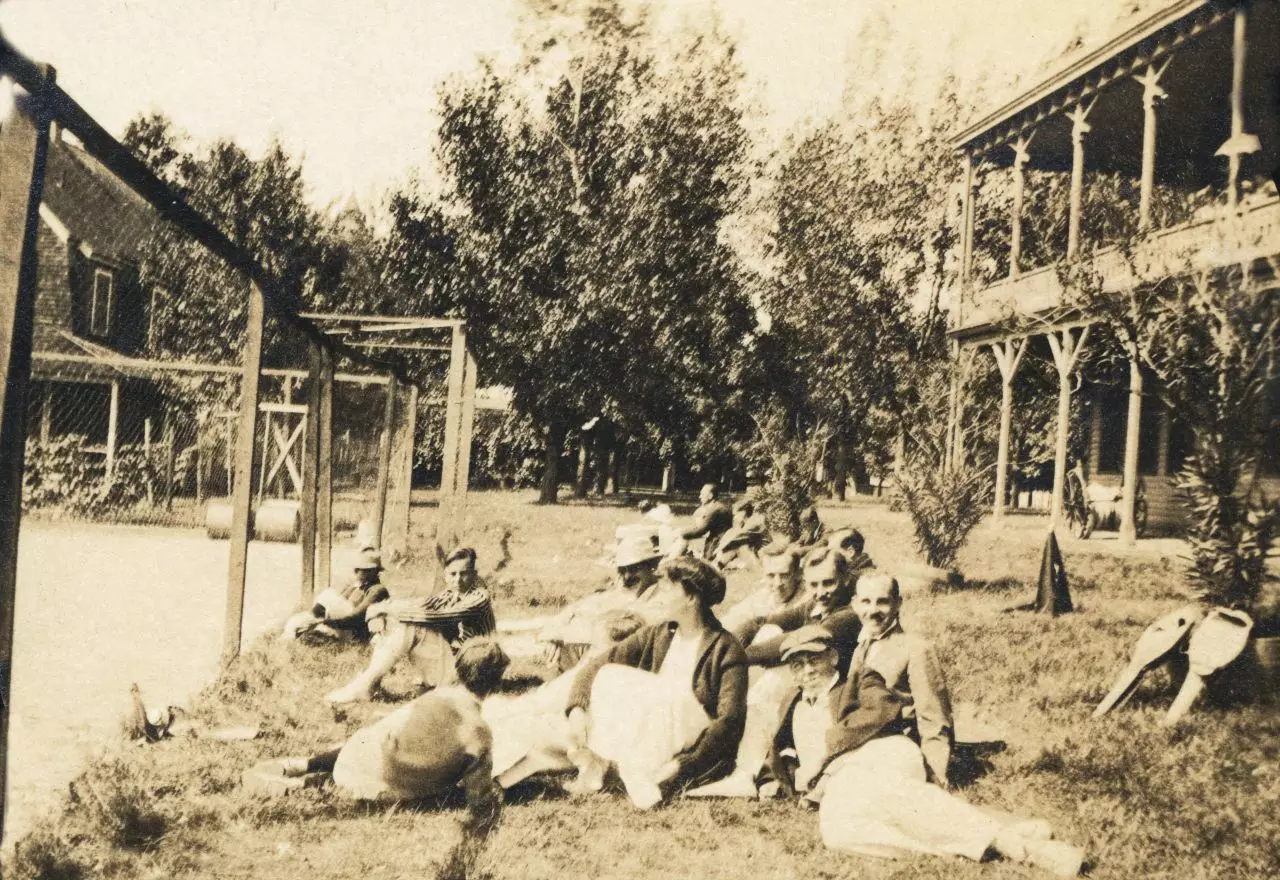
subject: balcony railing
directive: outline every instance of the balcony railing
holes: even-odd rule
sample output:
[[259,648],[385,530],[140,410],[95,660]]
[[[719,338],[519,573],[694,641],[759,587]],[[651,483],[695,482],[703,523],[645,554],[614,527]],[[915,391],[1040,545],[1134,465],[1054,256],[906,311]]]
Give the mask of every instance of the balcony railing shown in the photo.
[[[1220,213],[1214,218],[1197,220],[1157,233],[1140,244],[1129,258],[1115,245],[1098,251],[1092,258],[1092,267],[1100,279],[1104,291],[1113,292],[1191,270],[1230,265],[1280,255],[1280,198],[1273,198],[1236,213]],[[953,332],[974,331],[999,326],[1018,317],[1042,316],[1068,304],[1056,265],[1050,265],[990,284],[966,294]]]

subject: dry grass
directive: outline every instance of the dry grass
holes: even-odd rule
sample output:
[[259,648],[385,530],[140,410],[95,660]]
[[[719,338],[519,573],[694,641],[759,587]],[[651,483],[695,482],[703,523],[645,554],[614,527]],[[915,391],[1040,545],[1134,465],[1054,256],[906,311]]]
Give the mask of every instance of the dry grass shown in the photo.
[[[787,805],[738,802],[679,802],[650,813],[637,812],[621,797],[568,798],[553,786],[515,791],[495,832],[486,839],[470,832],[457,803],[429,808],[374,808],[345,803],[324,789],[261,802],[239,790],[240,771],[262,758],[305,753],[340,740],[391,706],[383,702],[338,716],[319,697],[362,664],[359,650],[259,644],[201,696],[193,714],[207,725],[258,721],[267,733],[249,744],[184,738],[147,746],[119,745],[75,787],[78,797],[21,843],[11,876],[54,878],[199,876],[273,878],[371,877],[658,878],[1020,877],[1034,874],[1015,865],[976,865],[934,858],[888,864],[824,852],[814,815]],[[1014,518],[1002,532],[982,525],[959,560],[973,584],[965,589],[918,592],[908,598],[908,625],[931,636],[941,648],[955,700],[975,704],[1007,731],[1008,749],[992,759],[989,772],[964,790],[964,797],[1051,820],[1063,836],[1088,848],[1097,878],[1251,878],[1273,876],[1280,859],[1280,717],[1270,708],[1203,708],[1171,730],[1156,725],[1171,696],[1159,675],[1143,686],[1132,707],[1096,723],[1089,716],[1147,621],[1183,600],[1179,563],[1144,550],[1132,558],[1097,552],[1103,544],[1063,546],[1078,613],[1055,619],[1002,610],[1032,596],[1044,521]],[[608,573],[596,564],[617,525],[635,514],[609,507],[537,508],[526,495],[481,494],[472,501],[469,538],[477,545],[503,612],[516,615],[560,604],[599,583]],[[866,506],[826,511],[834,525],[853,520],[867,534],[869,550],[883,568],[914,562],[905,516]],[[731,577],[731,599],[752,588],[750,575]],[[393,581],[409,589],[420,562],[395,573]],[[388,689],[408,694],[412,682],[397,674]],[[509,558],[495,571],[505,536]]]

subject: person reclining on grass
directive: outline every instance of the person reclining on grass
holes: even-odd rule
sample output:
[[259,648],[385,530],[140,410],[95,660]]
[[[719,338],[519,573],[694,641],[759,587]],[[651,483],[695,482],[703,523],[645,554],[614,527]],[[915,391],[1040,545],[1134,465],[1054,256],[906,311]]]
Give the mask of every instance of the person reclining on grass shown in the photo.
[[507,789],[538,773],[580,769],[589,760],[575,751],[566,714],[576,675],[595,657],[604,653],[646,625],[646,621],[632,610],[614,609],[602,613],[598,622],[599,634],[592,639],[593,646],[576,666],[534,689],[516,696],[494,695],[483,702],[484,716],[493,733],[493,771],[500,786]]
[[759,554],[770,538],[764,516],[757,513],[755,503],[752,499],[746,498],[736,503],[733,508],[733,525],[721,538],[712,561],[722,570],[727,570],[745,557],[753,556],[759,559]]
[[615,549],[613,562],[616,573],[611,587],[599,590],[576,601],[551,618],[528,622],[536,631],[536,639],[545,645],[544,662],[562,672],[575,666],[593,649],[607,647],[610,643],[600,641],[601,623],[605,615],[621,610],[632,611],[649,623],[659,622],[665,612],[665,606],[654,602],[661,552],[653,540],[642,535],[621,539]]
[[356,563],[354,578],[343,587],[326,589],[316,596],[314,607],[291,616],[284,626],[282,637],[289,639],[309,636],[340,637],[345,634],[363,641],[371,638],[365,617],[369,607],[391,598],[387,588],[380,582],[381,558],[377,550],[367,546],[360,553]]
[[[978,861],[993,855],[1042,867],[1062,876],[1073,876],[1080,872],[1083,855],[1079,849],[1053,840],[1049,824],[975,807],[927,780],[928,759],[911,735],[918,721],[910,713],[910,697],[891,687],[876,666],[857,656],[848,676],[841,676],[831,633],[813,624],[791,633],[782,649],[795,686],[786,699],[769,757],[768,770],[761,775],[760,797],[799,794],[807,804],[818,806],[821,838],[830,849],[892,859],[911,854],[956,855]],[[878,644],[887,634],[864,616],[866,644]]]
[[431,687],[450,683],[454,678],[452,659],[462,645],[472,638],[494,634],[496,623],[488,591],[478,585],[476,573],[476,553],[470,548],[457,548],[444,559],[445,590],[433,596],[390,599],[370,607],[367,612],[370,629],[376,632],[370,665],[348,684],[328,694],[325,699],[335,703],[368,701],[383,678],[405,657],[412,657],[426,684]]
[[710,560],[715,557],[717,548],[723,535],[733,526],[733,511],[721,498],[717,485],[708,483],[701,488],[699,497],[700,505],[693,514],[694,522],[690,527],[681,532],[680,536],[684,543],[700,538],[704,538],[701,555],[703,559]]
[[688,557],[664,560],[660,568],[659,593],[667,608],[666,621],[644,627],[606,653],[591,660],[576,673],[567,712],[572,744],[579,757],[588,759],[581,767],[576,787],[580,791],[600,790],[607,767],[614,765],[633,803],[646,809],[688,786],[710,783],[730,773],[745,721],[747,678],[746,659],[738,640],[722,628],[711,609],[725,598],[725,578],[708,562]]
[[794,600],[780,611],[739,626],[734,633],[746,646],[747,661],[752,667],[751,685],[747,695],[748,715],[732,774],[714,784],[690,791],[691,796],[749,797],[755,794],[755,776],[767,758],[770,740],[782,702],[791,687],[790,677],[782,661],[782,647],[790,633],[808,624],[820,623],[830,631],[837,651],[841,670],[847,669],[861,625],[857,616],[848,604],[851,594],[847,556],[824,545],[806,555],[800,567],[806,591],[799,601]]
[[461,786],[474,815],[494,815],[501,806],[501,793],[492,780],[492,735],[482,717],[480,700],[500,685],[508,660],[494,640],[479,637],[464,644],[455,660],[460,686],[443,687],[418,697],[371,725],[360,729],[342,747],[305,758],[285,758],[280,772],[287,777],[299,777],[312,773],[330,773],[338,793],[349,798],[386,802],[419,800],[443,795]]
[[848,562],[848,577],[855,581],[862,573],[875,567],[872,559],[865,552],[865,539],[861,532],[853,527],[846,527],[832,532],[828,538],[828,546],[844,554]]

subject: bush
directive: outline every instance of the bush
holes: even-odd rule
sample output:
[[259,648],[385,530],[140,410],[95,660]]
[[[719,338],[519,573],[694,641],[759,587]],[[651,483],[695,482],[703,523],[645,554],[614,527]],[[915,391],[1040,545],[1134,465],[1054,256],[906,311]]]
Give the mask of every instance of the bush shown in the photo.
[[106,477],[104,457],[87,449],[87,438],[80,435],[68,435],[43,443],[33,439],[27,441],[23,479],[23,511],[56,510],[91,519],[107,516],[153,497],[158,485],[158,469],[155,461],[136,445],[122,446],[117,451],[113,475]]
[[993,487],[989,469],[966,464],[957,468],[939,468],[928,456],[918,455],[907,459],[898,479],[902,501],[912,520],[917,547],[925,557],[928,565],[950,570],[972,530],[979,523],[989,507]]

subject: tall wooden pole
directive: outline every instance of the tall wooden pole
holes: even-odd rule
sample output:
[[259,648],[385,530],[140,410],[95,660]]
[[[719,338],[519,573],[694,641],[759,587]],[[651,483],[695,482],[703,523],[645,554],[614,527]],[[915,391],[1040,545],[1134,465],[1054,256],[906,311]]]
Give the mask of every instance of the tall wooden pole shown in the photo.
[[393,555],[407,553],[410,520],[414,449],[418,400],[418,388],[414,385],[408,385],[402,397],[403,406],[398,407],[397,425],[391,463],[391,479],[388,493],[387,512],[383,530],[384,538],[384,551]]
[[1091,127],[1086,120],[1093,106],[1092,102],[1088,107],[1079,104],[1069,116],[1072,122],[1072,167],[1070,188],[1067,258],[1073,258],[1078,254],[1080,243],[1084,163],[1084,140]]
[[1139,443],[1144,380],[1135,346],[1129,345],[1130,384],[1127,419],[1123,472],[1122,506],[1119,536],[1122,543],[1131,545],[1137,540],[1135,510],[1139,463]]
[[446,414],[441,487],[439,500],[436,539],[440,549],[447,551],[457,541],[456,516],[458,471],[462,409],[467,355],[465,330],[461,326],[453,328],[446,405]]
[[1240,3],[1235,10],[1233,33],[1233,57],[1231,103],[1231,141],[1233,146],[1229,154],[1228,197],[1229,207],[1233,210],[1237,208],[1239,200],[1239,180],[1241,164],[1241,142],[1244,132],[1244,98],[1247,40],[1246,41],[1247,3]]
[[1007,484],[1009,448],[1013,402],[1013,381],[1027,345],[1026,339],[993,343],[991,349],[1000,371],[1002,383],[1002,395],[999,438],[998,443],[995,494],[993,513],[996,520],[1003,520]]
[[317,463],[320,411],[322,355],[321,347],[314,342],[309,345],[309,368],[306,422],[302,444],[302,466],[303,477],[300,504],[301,552],[302,563],[300,577],[300,607],[306,608],[310,605],[315,593],[316,534],[317,530]]
[[109,387],[108,421],[105,460],[105,475],[110,480],[115,474],[115,464],[118,442],[119,418],[119,380],[112,380]]
[[[18,97],[7,119],[0,120],[0,367],[7,380],[0,385],[0,825],[2,829],[6,806],[10,691],[19,534],[26,432],[27,401],[38,277],[36,242],[49,139],[50,122],[44,110],[24,95]],[[44,69],[47,79],[55,78],[52,68]]]
[[1144,75],[1135,78],[1144,87],[1143,96],[1144,120],[1142,158],[1140,186],[1139,229],[1145,231],[1151,227],[1151,208],[1153,193],[1156,150],[1157,122],[1157,102],[1168,95],[1159,85],[1159,80],[1169,62],[1158,70],[1152,65],[1148,65]]
[[[466,355],[464,380],[459,423],[458,462],[456,473],[455,506],[454,508],[456,541],[464,535],[469,493],[469,476],[471,449],[474,427],[476,386],[477,382],[477,363],[468,350]],[[464,326],[462,333],[464,348],[466,343],[466,331]]]
[[390,474],[392,444],[395,426],[395,414],[398,389],[398,381],[393,373],[387,382],[379,450],[379,460],[373,512],[373,534],[380,549],[383,545],[383,528],[386,518],[386,508]]
[[230,535],[230,555],[223,639],[223,664],[229,663],[240,654],[247,566],[247,557],[251,528],[252,477],[256,437],[264,313],[264,301],[262,292],[256,283],[250,283],[246,335],[242,350],[242,373],[240,411],[234,459],[235,475],[232,496],[232,523]]
[[329,349],[323,347],[320,351],[320,367],[317,436],[316,445],[316,585],[320,591],[332,586],[332,544],[333,532],[332,509],[332,469],[333,447],[332,439],[333,411],[334,355]]
[[1071,379],[1078,357],[1084,347],[1090,327],[1084,326],[1078,337],[1074,337],[1071,329],[1050,332],[1047,337],[1060,380],[1057,422],[1054,477],[1050,516],[1050,527],[1054,530],[1061,521],[1067,457],[1071,396]]

